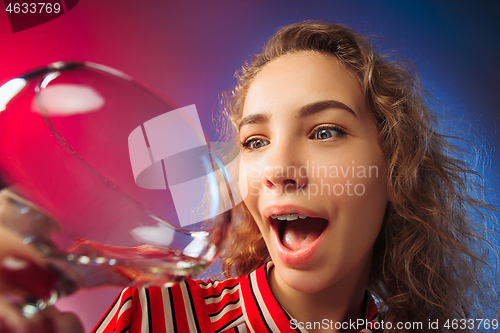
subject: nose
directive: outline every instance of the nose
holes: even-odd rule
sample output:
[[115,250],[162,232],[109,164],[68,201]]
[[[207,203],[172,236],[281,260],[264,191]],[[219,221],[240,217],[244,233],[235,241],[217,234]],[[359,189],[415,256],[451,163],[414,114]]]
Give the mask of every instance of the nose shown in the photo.
[[288,147],[280,147],[276,146],[275,149],[268,151],[268,158],[263,171],[263,182],[266,187],[272,190],[275,189],[279,189],[287,192],[295,190],[303,189],[307,186],[308,180],[308,162],[301,152],[300,148],[296,146],[294,147],[286,145]]

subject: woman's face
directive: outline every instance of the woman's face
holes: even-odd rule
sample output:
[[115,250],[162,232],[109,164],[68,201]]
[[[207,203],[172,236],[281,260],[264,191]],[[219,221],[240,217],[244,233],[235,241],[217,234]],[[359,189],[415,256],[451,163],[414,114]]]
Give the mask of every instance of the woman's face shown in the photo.
[[309,52],[300,52],[285,55],[267,64],[251,83],[245,100],[239,135],[242,146],[242,166],[245,170],[248,192],[245,203],[258,225],[275,266],[276,283],[299,291],[317,292],[346,279],[359,279],[366,274],[370,264],[372,247],[380,230],[387,202],[385,158],[379,145],[377,131],[366,104],[360,85],[354,76],[333,56]]

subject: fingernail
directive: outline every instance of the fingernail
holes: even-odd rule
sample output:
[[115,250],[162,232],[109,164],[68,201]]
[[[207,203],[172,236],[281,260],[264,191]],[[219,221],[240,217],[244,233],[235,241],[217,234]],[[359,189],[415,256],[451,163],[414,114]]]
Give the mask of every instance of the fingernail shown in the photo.
[[57,275],[49,270],[38,265],[28,259],[17,256],[6,256],[0,264],[0,275],[2,276],[2,280],[12,287],[23,290],[31,296],[41,299],[49,297],[51,292],[55,288],[57,281]]

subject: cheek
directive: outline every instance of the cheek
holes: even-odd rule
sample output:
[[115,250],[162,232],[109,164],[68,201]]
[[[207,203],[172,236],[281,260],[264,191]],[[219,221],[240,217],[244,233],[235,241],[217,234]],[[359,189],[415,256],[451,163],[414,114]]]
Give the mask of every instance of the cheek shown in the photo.
[[264,186],[264,180],[273,174],[273,172],[269,170],[269,166],[260,158],[241,158],[240,173],[244,174],[244,178],[240,176],[240,181],[245,183],[248,190],[248,197],[254,197],[250,200],[256,199],[259,196],[266,194],[265,191],[268,188]]
[[245,193],[242,197],[245,204],[254,217],[257,210],[258,197],[260,193],[261,189],[260,185],[262,181],[260,171],[260,165],[255,162],[251,163],[245,162],[242,157],[240,161],[239,170],[239,188],[242,194]]
[[332,188],[337,185],[337,191],[333,191],[339,196],[343,189],[339,186],[343,184],[344,193],[346,189],[348,184],[351,191],[355,191],[358,195],[363,195],[374,190],[379,192],[385,188],[385,167],[383,159],[377,153],[373,153],[369,151],[352,153],[357,148],[349,148],[336,151],[332,154],[325,154],[318,156],[309,173],[310,178],[314,182],[329,184]]
[[354,168],[354,173],[350,174],[349,178],[344,181],[350,181],[352,188],[351,195],[344,195],[340,200],[342,207],[342,213],[346,215],[344,219],[350,222],[350,226],[345,226],[350,230],[348,232],[360,241],[368,244],[372,244],[379,233],[383,220],[388,201],[386,178],[386,170],[385,165],[381,157],[378,154],[363,161]]
[[233,179],[237,179],[238,183],[236,187],[237,190],[239,190],[240,197],[243,201],[244,200],[248,197],[249,193],[247,170],[245,169],[245,165],[241,156],[239,157],[237,167],[235,167],[237,173],[232,175]]
[[339,214],[345,215],[339,219],[347,222],[345,228],[349,230],[348,232],[365,241],[370,243],[374,241],[380,230],[387,205],[388,200],[385,188],[385,179],[369,178],[364,179],[356,178],[351,180],[352,184],[352,191],[348,195],[344,195],[339,198],[339,204],[343,207],[339,210]]
[[[386,180],[386,166],[379,146],[366,146],[364,147],[353,147],[337,152],[336,156],[343,156],[329,161],[323,160],[322,166],[323,173],[316,172],[316,181],[327,200],[331,202],[331,213],[344,221],[349,221],[351,226],[367,228],[372,232],[379,227],[383,218],[388,200]],[[316,168],[317,172],[321,168]]]

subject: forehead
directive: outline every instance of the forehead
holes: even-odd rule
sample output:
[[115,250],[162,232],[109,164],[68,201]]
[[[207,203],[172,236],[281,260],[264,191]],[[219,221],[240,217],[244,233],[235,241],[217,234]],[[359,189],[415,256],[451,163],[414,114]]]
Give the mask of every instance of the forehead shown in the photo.
[[243,117],[253,113],[274,113],[274,111],[296,110],[305,105],[324,100],[334,100],[342,102],[354,110],[360,112],[365,109],[365,101],[361,87],[355,75],[342,64],[335,56],[307,51],[284,55],[268,63],[253,80],[249,87],[243,109]]

